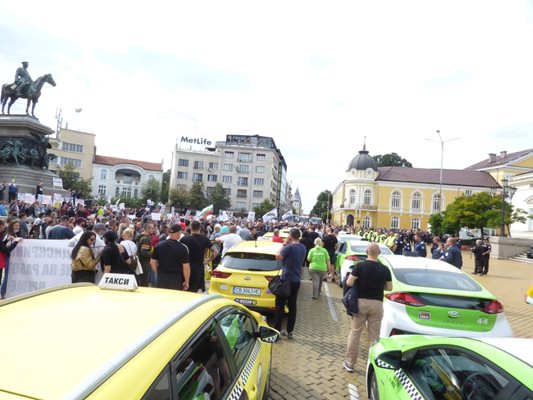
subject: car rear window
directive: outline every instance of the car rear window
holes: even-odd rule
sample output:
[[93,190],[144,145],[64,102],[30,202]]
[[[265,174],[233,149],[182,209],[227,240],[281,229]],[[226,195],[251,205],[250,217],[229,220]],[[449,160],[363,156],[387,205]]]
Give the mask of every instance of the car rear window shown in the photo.
[[274,255],[242,252],[233,252],[225,255],[222,261],[224,267],[240,270],[257,271],[274,271],[280,269],[281,267],[276,259]]
[[[350,245],[351,250],[356,253],[365,253],[368,247],[368,243],[367,242],[363,242],[363,246],[359,241],[359,243],[355,243],[351,242]],[[391,250],[388,248],[384,247],[380,247],[380,250],[381,254],[393,254]]]
[[443,289],[470,291],[481,291],[482,287],[475,281],[466,275],[444,271],[427,269],[403,268],[393,269],[394,276],[401,282],[413,286],[427,287]]

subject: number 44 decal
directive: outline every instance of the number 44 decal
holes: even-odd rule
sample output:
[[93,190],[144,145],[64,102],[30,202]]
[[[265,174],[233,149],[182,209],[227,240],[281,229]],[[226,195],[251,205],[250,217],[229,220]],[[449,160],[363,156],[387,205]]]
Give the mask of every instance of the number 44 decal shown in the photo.
[[476,322],[481,325],[487,325],[488,323],[488,318],[479,318]]

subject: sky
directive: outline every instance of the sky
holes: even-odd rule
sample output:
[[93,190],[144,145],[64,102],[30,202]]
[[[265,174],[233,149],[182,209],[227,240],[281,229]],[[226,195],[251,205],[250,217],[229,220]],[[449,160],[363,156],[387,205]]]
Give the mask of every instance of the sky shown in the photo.
[[[168,170],[175,141],[183,136],[221,141],[229,134],[271,136],[286,159],[288,181],[301,193],[304,212],[309,212],[323,190],[333,191],[346,176],[346,168],[364,144],[372,156],[395,152],[419,168],[440,168],[441,149],[437,129],[444,139],[444,168],[461,169],[487,158],[489,153],[512,152],[533,147],[533,1],[512,0],[386,1],[220,1],[84,2],[62,1],[46,2],[29,0],[22,9],[17,2],[0,2],[0,81],[11,82],[20,63],[27,60],[32,78],[51,72],[58,86],[45,86],[35,113],[42,123],[54,128],[57,108],[62,110],[63,126],[96,134],[97,154],[163,163]],[[13,106],[12,113],[24,112],[26,104],[20,100]]]

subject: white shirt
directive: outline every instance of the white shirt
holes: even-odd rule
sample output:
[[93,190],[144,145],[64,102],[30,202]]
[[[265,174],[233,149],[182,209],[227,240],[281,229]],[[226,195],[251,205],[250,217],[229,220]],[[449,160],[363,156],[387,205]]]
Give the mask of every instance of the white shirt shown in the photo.
[[216,239],[218,241],[222,242],[223,246],[222,257],[224,257],[224,256],[228,250],[243,240],[238,234],[233,233],[229,233],[221,236]]

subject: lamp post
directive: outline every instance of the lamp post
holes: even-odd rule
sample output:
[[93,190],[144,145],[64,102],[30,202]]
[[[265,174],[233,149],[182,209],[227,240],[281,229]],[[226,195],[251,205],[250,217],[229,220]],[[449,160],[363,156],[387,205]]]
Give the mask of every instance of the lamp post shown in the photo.
[[500,236],[505,236],[505,207],[506,199],[512,200],[512,198],[516,192],[517,188],[512,186],[509,186],[509,182],[507,177],[502,178],[502,198],[501,213],[501,217]]

